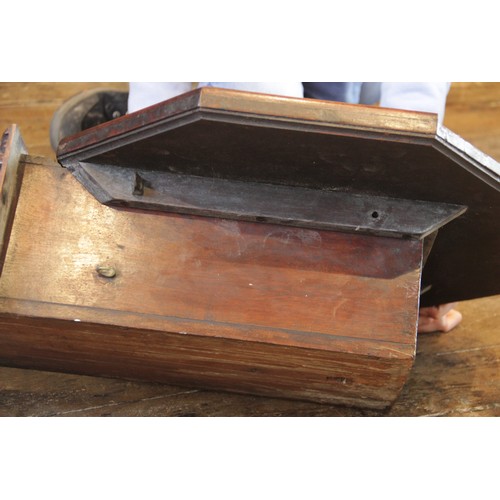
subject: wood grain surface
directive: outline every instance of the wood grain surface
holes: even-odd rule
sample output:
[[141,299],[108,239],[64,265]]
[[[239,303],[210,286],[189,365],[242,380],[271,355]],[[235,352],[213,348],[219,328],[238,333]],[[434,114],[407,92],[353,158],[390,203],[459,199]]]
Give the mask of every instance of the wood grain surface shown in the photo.
[[353,417],[366,416],[462,416],[491,417],[500,416],[500,357],[498,297],[462,302],[459,307],[466,319],[456,330],[448,334],[430,334],[419,337],[416,361],[408,381],[398,399],[389,409],[383,411],[360,409],[298,401],[199,390],[154,383],[141,383],[97,377],[83,376],[1,367],[0,416],[220,416],[258,416],[262,417],[281,416],[349,416]]
[[422,247],[422,241],[284,227],[273,224],[230,221],[213,218],[117,209],[100,204],[70,173],[57,164],[27,156],[24,162],[24,178],[0,286],[0,359],[3,364],[157,381],[269,395],[382,408],[394,400],[407,378],[414,356]]
[[[63,374],[4,367],[0,368],[0,415],[5,416],[209,416],[414,416],[433,415],[456,416],[500,416],[500,391],[499,296],[459,303],[459,309],[464,315],[464,322],[451,333],[422,335],[418,340],[416,360],[408,381],[398,399],[389,410],[382,411],[353,409],[347,407],[190,389],[156,383],[142,383],[103,378]],[[30,153],[55,158],[47,139],[51,114],[63,100],[78,91],[104,84],[49,84],[30,84],[1,83],[0,88],[0,123],[4,129],[14,122],[19,124]],[[496,159],[500,159],[500,83],[453,83],[449,97],[445,120],[447,126]],[[126,90],[126,84],[112,84],[116,88]]]

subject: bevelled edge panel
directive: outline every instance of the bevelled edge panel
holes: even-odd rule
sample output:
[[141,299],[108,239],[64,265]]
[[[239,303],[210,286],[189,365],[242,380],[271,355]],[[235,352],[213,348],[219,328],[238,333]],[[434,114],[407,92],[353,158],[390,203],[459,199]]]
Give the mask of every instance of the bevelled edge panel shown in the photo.
[[9,241],[10,235],[23,175],[24,165],[20,161],[21,155],[26,154],[26,149],[18,128],[15,124],[3,132],[0,143],[0,248],[0,276],[2,271]]
[[162,122],[197,112],[203,112],[224,116],[228,119],[233,115],[251,120],[261,119],[269,123],[286,123],[290,126],[304,124],[349,130],[349,129],[382,134],[410,135],[424,137],[434,137],[437,129],[437,118],[434,114],[316,100],[312,99],[293,98],[264,94],[213,88],[201,88],[113,120],[113,129],[106,124],[87,130],[61,141],[58,151],[58,157],[62,160],[68,155],[96,145],[97,143],[112,142],[138,131],[161,126]]

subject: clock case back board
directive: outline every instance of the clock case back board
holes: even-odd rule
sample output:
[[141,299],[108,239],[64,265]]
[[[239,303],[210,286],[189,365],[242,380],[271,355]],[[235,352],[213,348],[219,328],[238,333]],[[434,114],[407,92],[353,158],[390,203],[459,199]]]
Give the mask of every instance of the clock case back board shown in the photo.
[[[500,168],[498,163],[444,127],[437,125],[436,115],[305,99],[297,99],[210,88],[203,88],[84,132],[63,142],[58,153],[59,161],[75,173],[88,189],[107,204],[148,208],[148,197],[136,193],[148,172],[165,172],[184,176],[303,188],[301,203],[307,203],[308,194],[317,191],[373,198],[363,209],[375,219],[367,222],[375,234],[380,234],[394,217],[383,203],[384,198],[464,206],[467,212],[441,228],[433,237],[432,249],[424,267],[422,282],[422,305],[432,305],[498,294],[500,290],[499,266],[500,262]],[[96,167],[120,167],[134,173],[133,182],[136,196],[109,195],[110,185],[97,185],[89,170]],[[411,226],[414,215],[408,212],[406,224]],[[170,210],[153,203],[149,208]],[[360,221],[353,213],[352,226]],[[412,236],[403,231],[400,237]],[[382,201],[380,210],[376,201]]]

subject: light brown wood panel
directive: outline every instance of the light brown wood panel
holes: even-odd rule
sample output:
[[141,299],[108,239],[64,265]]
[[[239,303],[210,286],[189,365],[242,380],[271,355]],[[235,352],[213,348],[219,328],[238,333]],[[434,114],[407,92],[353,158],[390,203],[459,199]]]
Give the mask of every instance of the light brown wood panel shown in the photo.
[[[309,332],[311,337],[336,334],[344,336],[346,323],[357,338],[373,339],[374,333],[370,327],[373,310],[379,310],[377,340],[413,344],[414,330],[407,313],[416,313],[414,298],[418,293],[418,270],[420,263],[421,241],[364,236],[216,219],[114,209],[100,204],[68,172],[57,165],[26,163],[22,192],[16,212],[16,223],[11,236],[9,262],[2,275],[0,294],[5,297],[71,306],[196,320],[211,324],[240,324],[248,327],[280,329],[287,346],[290,338],[286,331]],[[97,266],[113,266],[118,274],[112,279],[102,278],[96,271]],[[353,259],[364,261],[352,271]]]
[[[0,360],[3,364],[158,381],[268,395],[383,408],[395,398],[402,387],[413,362],[416,329],[422,241],[357,235],[201,217],[118,209],[102,205],[59,165],[27,156],[25,162],[23,183],[0,285]],[[99,265],[113,267],[117,272],[111,279],[98,274]]]

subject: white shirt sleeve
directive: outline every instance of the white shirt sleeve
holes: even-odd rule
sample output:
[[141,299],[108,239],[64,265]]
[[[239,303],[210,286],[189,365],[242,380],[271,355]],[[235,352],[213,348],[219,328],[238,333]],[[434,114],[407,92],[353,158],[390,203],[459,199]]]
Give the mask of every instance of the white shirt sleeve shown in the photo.
[[183,93],[190,91],[193,88],[191,82],[130,82],[129,85],[128,112],[130,113],[174,97]]

